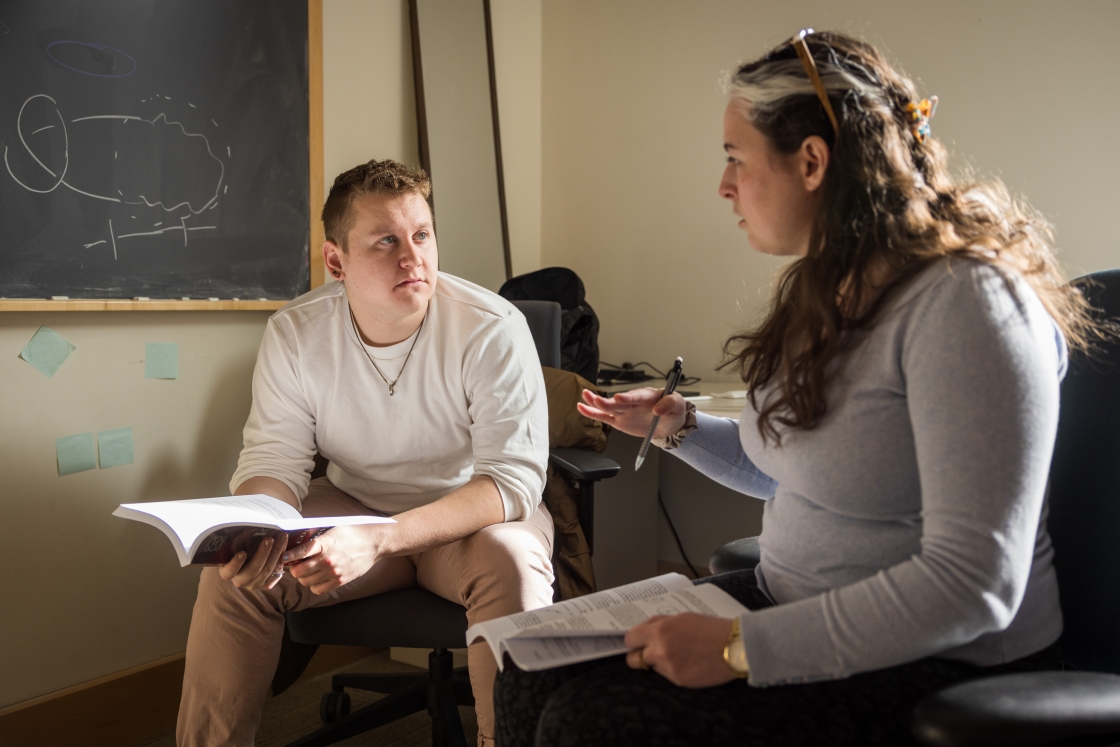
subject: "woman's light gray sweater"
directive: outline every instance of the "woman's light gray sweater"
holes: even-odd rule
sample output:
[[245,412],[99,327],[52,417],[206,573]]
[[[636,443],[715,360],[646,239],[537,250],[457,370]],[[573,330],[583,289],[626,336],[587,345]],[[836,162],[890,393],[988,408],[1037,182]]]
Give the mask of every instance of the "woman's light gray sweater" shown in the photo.
[[673,453],[723,484],[766,500],[757,579],[778,606],[744,616],[741,624],[753,685],[766,686],[843,677],[936,655],[983,665],[1002,663],[1036,652],[1058,639],[1062,626],[1051,548],[1044,521],[1046,479],[1056,431],[1060,380],[1067,360],[1064,339],[1035,294],[1020,277],[1009,280],[987,264],[955,259],[928,267],[891,301],[877,325],[859,333],[829,386],[827,415],[813,430],[785,432],[780,448],[761,440],[754,409],[747,406],[742,421],[699,415],[699,428]]

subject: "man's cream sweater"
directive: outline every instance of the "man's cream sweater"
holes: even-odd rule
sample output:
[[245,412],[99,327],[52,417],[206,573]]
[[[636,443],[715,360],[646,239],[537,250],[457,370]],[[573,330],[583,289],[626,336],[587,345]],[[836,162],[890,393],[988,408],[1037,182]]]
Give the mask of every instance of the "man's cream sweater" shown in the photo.
[[[548,459],[548,416],[545,389],[536,349],[524,317],[506,299],[461,279],[441,272],[419,335],[391,348],[365,348],[352,327],[344,284],[330,283],[292,301],[270,318],[260,347],[253,380],[253,405],[244,430],[244,445],[230,490],[252,477],[267,476],[281,480],[303,501],[316,450],[331,462],[326,475],[335,485],[373,509],[393,514],[435,501],[480,474],[490,475],[499,487],[508,521],[528,518],[540,501]],[[415,346],[392,396],[367,355],[367,349],[391,382],[396,375],[414,338]]]

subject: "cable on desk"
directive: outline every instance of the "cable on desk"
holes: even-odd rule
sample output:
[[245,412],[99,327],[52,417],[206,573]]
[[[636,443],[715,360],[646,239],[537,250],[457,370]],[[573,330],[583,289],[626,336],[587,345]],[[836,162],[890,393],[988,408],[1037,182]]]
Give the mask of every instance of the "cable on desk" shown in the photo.
[[[620,372],[627,372],[632,371],[644,366],[663,379],[667,378],[667,374],[646,361],[642,361],[632,364],[627,364],[622,366],[604,361],[600,361],[600,373],[599,378],[602,379],[603,368],[611,369]],[[684,377],[678,382],[678,386],[688,386],[693,385],[701,381],[701,377]]]
[[672,533],[681,556],[692,573],[694,579],[700,579],[700,574],[688,558],[678,534],[661,496],[660,490],[658,490],[657,497],[661,509]]

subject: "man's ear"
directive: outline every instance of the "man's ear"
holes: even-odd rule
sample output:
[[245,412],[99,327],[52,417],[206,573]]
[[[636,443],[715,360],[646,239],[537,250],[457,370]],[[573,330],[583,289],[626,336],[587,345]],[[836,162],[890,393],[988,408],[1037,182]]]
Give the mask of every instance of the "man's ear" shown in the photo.
[[343,251],[337,244],[329,240],[323,244],[323,256],[327,271],[330,276],[337,280],[341,280],[343,272],[341,257]]
[[827,144],[821,137],[814,135],[804,139],[799,151],[799,164],[803,185],[808,192],[816,192],[823,184],[830,161],[830,150]]

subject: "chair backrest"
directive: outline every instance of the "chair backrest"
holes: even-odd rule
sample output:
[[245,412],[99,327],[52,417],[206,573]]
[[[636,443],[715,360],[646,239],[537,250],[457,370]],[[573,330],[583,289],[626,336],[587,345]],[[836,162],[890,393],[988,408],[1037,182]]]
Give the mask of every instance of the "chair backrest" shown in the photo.
[[562,308],[561,325],[561,364],[555,367],[574,372],[594,383],[598,377],[599,354],[598,341],[599,319],[586,299],[584,284],[577,274],[569,268],[551,267],[518,276],[506,281],[499,290],[499,295],[513,302],[528,300],[556,301]]
[[526,318],[536,346],[541,365],[557,369],[561,368],[561,323],[562,307],[558,302],[534,300],[512,300],[513,305],[518,308]]
[[[1054,562],[1058,577],[1065,628],[1061,643],[1062,655],[1070,665],[1080,669],[1120,673],[1120,341],[1110,340],[1093,357],[1075,354],[1062,385],[1058,432],[1050,474],[1050,513],[1048,526],[1055,550]],[[1120,270],[1109,270],[1087,276],[1094,282],[1085,289],[1090,302],[1106,317],[1120,317]]]

